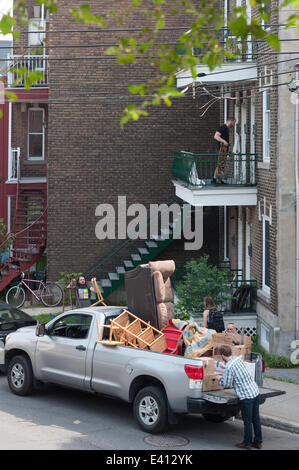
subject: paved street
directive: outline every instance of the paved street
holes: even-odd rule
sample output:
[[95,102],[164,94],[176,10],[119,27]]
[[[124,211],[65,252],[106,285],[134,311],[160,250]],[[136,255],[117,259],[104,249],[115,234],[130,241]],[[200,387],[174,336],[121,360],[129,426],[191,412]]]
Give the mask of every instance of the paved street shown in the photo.
[[[178,450],[183,451],[215,449],[220,450],[227,450],[234,449],[234,444],[242,439],[242,423],[236,420],[220,424],[207,423],[201,416],[184,416],[180,418],[180,424],[172,428],[167,435],[155,436],[153,444],[148,443],[144,440],[152,437],[141,431],[135,423],[130,405],[110,399],[87,394],[54,386],[48,386],[33,396],[27,397],[17,397],[9,391],[6,377],[0,374],[0,449],[67,450],[145,450],[154,451],[158,450]],[[264,450],[284,450],[299,449],[299,435],[290,433],[267,427],[263,427],[264,441]]]

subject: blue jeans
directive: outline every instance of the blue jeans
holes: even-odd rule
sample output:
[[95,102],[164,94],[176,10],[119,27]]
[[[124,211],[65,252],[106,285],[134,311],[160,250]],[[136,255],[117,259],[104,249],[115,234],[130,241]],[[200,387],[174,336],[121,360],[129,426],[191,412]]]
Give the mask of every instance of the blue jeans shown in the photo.
[[253,437],[252,428],[253,427],[255,436],[254,441],[258,443],[262,443],[262,435],[260,419],[259,410],[260,399],[259,395],[252,399],[246,399],[240,400],[240,406],[243,420],[244,424],[244,438],[243,443],[246,445],[251,445],[253,441]]

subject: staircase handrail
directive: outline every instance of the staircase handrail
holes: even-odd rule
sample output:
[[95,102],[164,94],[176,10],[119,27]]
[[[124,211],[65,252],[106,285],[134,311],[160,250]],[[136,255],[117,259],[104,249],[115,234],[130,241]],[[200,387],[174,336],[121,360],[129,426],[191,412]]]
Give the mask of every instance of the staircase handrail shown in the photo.
[[[38,222],[45,214],[47,211],[48,207],[47,205],[45,209],[42,213],[42,214],[29,225],[17,233],[11,234],[2,242],[0,246],[0,251],[1,249],[1,247],[5,244],[12,238],[16,239],[17,237],[23,233],[28,230]],[[2,270],[9,266],[10,262],[10,260],[7,264],[3,265],[0,269]]]
[[[110,259],[115,255],[124,247],[128,245],[130,245],[136,242],[136,239],[132,239],[128,237],[126,239],[122,240],[117,243],[106,253],[87,269],[83,273],[85,277],[92,274],[93,273],[100,268]],[[179,199],[175,198],[172,201],[167,204],[169,206],[174,203],[177,202],[183,202],[177,200]],[[148,220],[149,222],[150,215],[148,216]]]

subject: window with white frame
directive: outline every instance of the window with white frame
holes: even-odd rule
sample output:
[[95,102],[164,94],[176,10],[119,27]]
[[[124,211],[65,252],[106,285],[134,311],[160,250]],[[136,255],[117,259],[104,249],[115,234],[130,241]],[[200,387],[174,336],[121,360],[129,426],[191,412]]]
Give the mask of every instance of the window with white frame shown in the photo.
[[27,156],[28,160],[44,160],[44,108],[29,108],[28,113],[28,128],[27,151]]
[[[265,17],[261,19],[261,25],[262,25],[264,30],[268,30],[270,28],[271,16],[271,0],[270,1],[263,3],[262,3],[261,7],[263,8],[263,12],[262,13],[264,16]],[[264,18],[267,17],[267,19]]]
[[270,89],[267,89],[263,91],[263,160],[267,162],[270,162]]
[[28,28],[28,47],[31,48],[37,49],[37,53],[41,53],[38,49],[41,45],[42,46],[45,40],[45,21],[39,18],[34,18],[30,20],[29,19]]
[[263,265],[262,269],[263,273],[262,279],[263,289],[266,293],[270,294],[270,219],[269,217],[264,215],[263,218]]

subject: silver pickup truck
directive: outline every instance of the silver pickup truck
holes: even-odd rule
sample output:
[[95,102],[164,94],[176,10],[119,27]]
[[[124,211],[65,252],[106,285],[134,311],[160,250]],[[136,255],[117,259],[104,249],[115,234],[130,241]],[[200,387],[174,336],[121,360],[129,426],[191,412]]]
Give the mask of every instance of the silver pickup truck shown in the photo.
[[[6,370],[9,387],[15,395],[29,395],[43,383],[52,383],[98,394],[102,394],[117,398],[133,404],[133,411],[136,421],[143,430],[150,433],[160,433],[170,424],[177,424],[177,414],[190,413],[201,413],[208,421],[221,422],[239,413],[239,402],[234,390],[228,389],[210,392],[202,392],[203,364],[200,359],[193,359],[123,346],[110,347],[98,343],[97,318],[99,322],[101,339],[105,339],[109,333],[109,328],[104,328],[105,324],[110,324],[110,319],[120,314],[122,307],[93,307],[69,311],[56,317],[45,325],[24,327],[6,337],[6,344],[0,345],[0,365]],[[261,403],[268,398],[284,393],[262,387],[261,356],[253,353],[251,360],[256,362],[256,380],[260,388]]]

